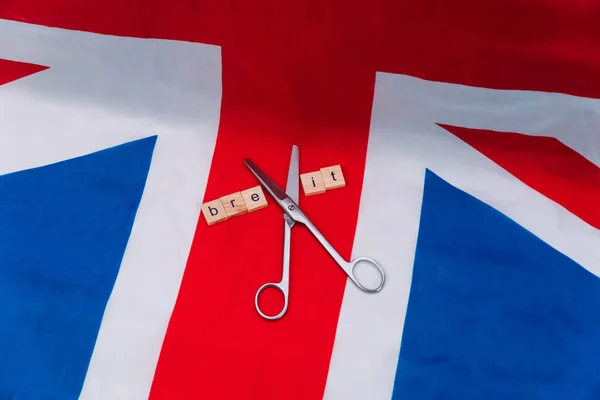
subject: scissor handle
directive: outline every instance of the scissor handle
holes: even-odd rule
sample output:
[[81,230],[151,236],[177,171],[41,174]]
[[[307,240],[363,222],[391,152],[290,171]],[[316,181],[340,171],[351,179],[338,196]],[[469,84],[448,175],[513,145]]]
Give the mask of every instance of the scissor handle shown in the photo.
[[[348,267],[346,271],[349,277],[362,291],[369,292],[379,292],[383,288],[385,280],[385,273],[381,265],[375,260],[371,258],[367,257],[359,257],[347,263]],[[365,262],[374,266],[375,266],[379,273],[381,278],[379,285],[373,289],[365,287],[358,279],[355,274],[355,269],[356,265],[361,262]]]
[[[367,257],[359,257],[347,263],[344,259],[333,247],[316,227],[296,206],[293,210],[291,208],[292,218],[297,222],[303,223],[311,232],[349,277],[362,291],[373,293],[374,292],[378,292],[383,288],[385,280],[385,274],[381,265],[374,259]],[[376,267],[381,277],[381,281],[377,288],[371,289],[366,287],[359,282],[354,272],[354,267],[360,262],[366,262]]]
[[[269,320],[275,320],[279,319],[286,313],[288,306],[288,292],[287,287],[281,283],[267,283],[261,286],[256,293],[255,298],[255,306],[257,311],[260,315],[262,317]],[[284,305],[282,310],[278,315],[271,316],[264,314],[260,308],[258,301],[261,294],[266,288],[274,288],[278,290],[283,294],[284,300]]]

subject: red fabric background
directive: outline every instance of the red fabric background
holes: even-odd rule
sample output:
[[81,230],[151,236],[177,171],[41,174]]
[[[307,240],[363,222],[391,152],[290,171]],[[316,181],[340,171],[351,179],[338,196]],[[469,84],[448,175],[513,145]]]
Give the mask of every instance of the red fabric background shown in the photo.
[[545,196],[551,199],[595,228],[600,228],[600,169],[594,164],[583,156],[554,138],[532,136],[511,132],[502,132],[464,128],[439,124],[443,127],[501,166],[514,176]]
[[26,63],[0,59],[0,86],[27,76],[41,71],[47,69],[47,67],[33,64]]

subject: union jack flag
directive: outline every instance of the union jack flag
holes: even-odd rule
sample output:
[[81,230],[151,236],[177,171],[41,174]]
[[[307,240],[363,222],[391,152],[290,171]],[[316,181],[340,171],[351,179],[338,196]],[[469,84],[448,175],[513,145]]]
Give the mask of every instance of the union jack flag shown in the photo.
[[[334,1],[132,1],[24,0],[0,4],[0,399],[172,400],[177,399],[393,400],[406,399],[600,399],[600,207],[600,8],[589,2],[557,1],[485,2],[463,0],[453,3],[357,0],[345,5]],[[199,210],[202,203],[257,184],[242,162],[251,157],[284,188],[291,145],[301,147],[300,173],[340,163],[347,186],[318,196],[300,197],[301,207],[344,258],[369,254],[386,269],[386,287],[376,295],[360,292],[305,229],[299,227],[292,241],[290,304],[286,317],[274,322],[259,318],[253,302],[257,288],[281,276],[282,211],[274,206],[208,227]]]

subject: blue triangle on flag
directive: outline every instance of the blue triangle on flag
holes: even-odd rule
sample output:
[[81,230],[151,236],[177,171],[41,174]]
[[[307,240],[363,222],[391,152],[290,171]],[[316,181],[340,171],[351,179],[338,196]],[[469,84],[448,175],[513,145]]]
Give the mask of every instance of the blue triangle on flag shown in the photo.
[[0,399],[76,399],[81,390],[105,308],[118,272],[144,188],[156,140],[153,136],[59,163],[0,176]]
[[501,213],[470,195],[450,185],[431,171],[427,170],[411,289],[393,392],[393,399],[459,399],[463,400],[498,399],[556,400],[600,398],[600,376],[598,365],[600,358],[600,279]]

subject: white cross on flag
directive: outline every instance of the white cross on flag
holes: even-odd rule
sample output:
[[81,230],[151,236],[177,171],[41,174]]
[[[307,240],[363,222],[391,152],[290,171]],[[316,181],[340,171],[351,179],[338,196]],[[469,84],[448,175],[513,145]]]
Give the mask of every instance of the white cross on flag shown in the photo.
[[[168,400],[209,399],[305,400],[504,399],[574,400],[600,398],[600,212],[600,28],[597,6],[564,0],[543,4],[533,0],[516,3],[458,1],[448,5],[376,1],[283,3],[272,0],[248,2],[161,0],[155,2],[58,0],[51,3],[23,0],[0,5],[0,399]],[[310,197],[300,193],[299,206],[347,261],[360,255],[375,258],[386,271],[385,287],[373,295],[358,290],[304,226],[292,230],[289,309],[283,318],[272,322],[260,317],[253,306],[256,289],[281,278],[284,213],[269,196],[267,207],[210,226],[200,211],[203,203],[259,185],[242,161],[248,156],[285,189],[291,147],[300,148],[300,174],[340,164],[346,185]],[[268,293],[263,301],[266,309],[277,310],[282,300]]]

